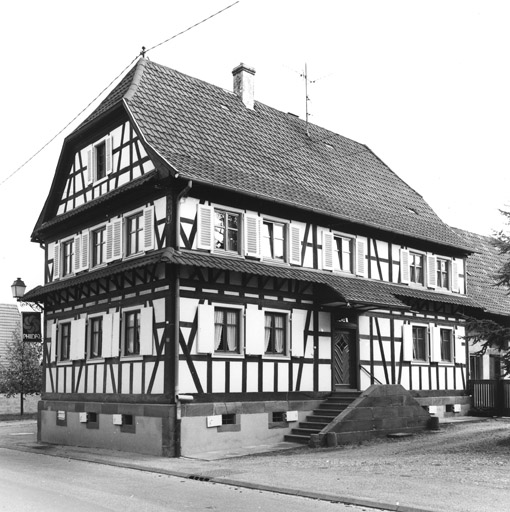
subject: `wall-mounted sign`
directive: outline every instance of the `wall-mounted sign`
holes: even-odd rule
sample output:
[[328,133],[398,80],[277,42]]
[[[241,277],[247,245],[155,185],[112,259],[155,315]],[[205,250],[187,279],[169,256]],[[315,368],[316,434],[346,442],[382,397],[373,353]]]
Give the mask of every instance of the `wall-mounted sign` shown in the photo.
[[23,341],[32,342],[42,342],[41,319],[41,313],[37,312],[22,312],[22,325]]

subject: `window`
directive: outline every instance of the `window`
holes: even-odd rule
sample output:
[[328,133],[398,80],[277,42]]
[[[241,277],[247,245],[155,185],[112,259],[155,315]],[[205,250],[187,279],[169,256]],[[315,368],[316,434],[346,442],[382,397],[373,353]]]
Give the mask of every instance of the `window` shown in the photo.
[[138,253],[143,250],[143,213],[141,212],[126,218],[126,255],[129,256]]
[[334,237],[333,252],[334,250],[333,260],[333,270],[334,270],[352,273],[353,269],[353,240],[349,238],[336,236]]
[[92,266],[97,266],[103,264],[105,261],[106,234],[106,227],[103,227],[92,232]]
[[94,358],[101,357],[102,351],[102,334],[103,332],[102,317],[95,317],[90,319],[90,333],[89,356],[90,358]]
[[215,210],[214,215],[214,250],[221,250],[239,253],[239,215],[223,211]]
[[106,176],[106,145],[104,141],[99,144],[95,146],[96,166],[96,180],[100,180]]
[[88,178],[89,182],[96,182],[105,178],[108,174],[112,172],[112,138],[108,136],[90,147],[87,157],[88,161]]
[[436,285],[440,288],[449,289],[450,285],[449,270],[449,261],[441,258],[437,258],[436,268],[437,274],[437,281]]
[[452,362],[453,360],[452,331],[449,329],[440,329],[440,341],[441,345],[440,349],[441,357],[441,361]]
[[62,243],[62,276],[69,275],[73,273],[74,245],[74,240],[69,240]]
[[240,310],[224,308],[216,308],[214,312],[215,336],[215,352],[235,353],[239,353],[240,325]]
[[264,221],[263,224],[262,253],[262,257],[276,260],[285,261],[286,259],[286,254],[285,225],[286,224],[268,221]]
[[65,361],[69,360],[70,356],[71,327],[71,323],[70,322],[66,323],[61,323],[60,326],[59,361]]
[[136,355],[140,354],[140,310],[126,312],[124,315],[124,348],[123,355]]
[[284,355],[286,352],[286,335],[287,315],[282,313],[266,312],[265,315],[265,354],[271,354]]
[[409,253],[409,268],[410,272],[409,276],[410,282],[422,285],[424,284],[424,255],[415,253]]
[[417,361],[426,361],[427,357],[427,328],[420,326],[413,326],[412,330],[413,340],[413,359]]

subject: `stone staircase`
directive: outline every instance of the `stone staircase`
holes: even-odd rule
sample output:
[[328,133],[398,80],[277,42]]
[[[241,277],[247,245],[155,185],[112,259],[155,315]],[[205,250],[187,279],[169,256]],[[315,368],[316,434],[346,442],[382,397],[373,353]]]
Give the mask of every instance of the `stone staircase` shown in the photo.
[[336,390],[324,401],[319,406],[319,408],[315,409],[312,414],[307,416],[305,422],[300,422],[297,428],[292,429],[290,434],[284,436],[284,440],[290,442],[305,444],[309,444],[311,435],[320,433],[322,429],[326,426],[343,411],[357,398],[360,396],[360,391],[349,389],[343,390]]

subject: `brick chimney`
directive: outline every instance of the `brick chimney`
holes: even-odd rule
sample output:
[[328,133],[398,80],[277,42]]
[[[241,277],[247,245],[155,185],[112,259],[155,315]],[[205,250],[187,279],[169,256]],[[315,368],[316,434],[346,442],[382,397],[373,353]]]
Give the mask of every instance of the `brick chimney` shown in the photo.
[[252,109],[254,108],[254,83],[255,69],[248,67],[242,63],[232,70],[233,78],[233,92],[240,97],[247,108]]

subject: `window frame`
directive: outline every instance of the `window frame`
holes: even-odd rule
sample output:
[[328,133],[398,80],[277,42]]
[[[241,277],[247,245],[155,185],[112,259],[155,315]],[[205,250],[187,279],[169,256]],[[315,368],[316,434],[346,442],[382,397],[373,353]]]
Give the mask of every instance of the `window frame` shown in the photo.
[[[142,209],[126,215],[124,217],[125,253],[125,257],[130,257],[144,253],[144,210]],[[132,222],[136,220],[135,230],[132,229]],[[134,234],[135,248],[132,247],[133,242],[132,238]]]
[[[441,327],[439,329],[440,343],[439,341],[440,358],[440,362],[444,364],[453,364],[455,360],[455,347],[454,343],[455,339],[453,329],[449,328]],[[443,345],[445,340],[443,338],[443,333],[447,332],[449,333],[449,340],[447,340],[449,346],[450,358],[446,360],[443,356]]]
[[[409,250],[409,284],[412,286],[417,286],[424,287],[426,282],[425,276],[426,278],[427,267],[426,254],[418,251]],[[416,274],[416,266],[414,263],[415,256],[421,258],[421,281],[417,281],[415,275],[412,274]]]
[[[260,234],[261,245],[260,249],[261,259],[267,261],[283,263],[287,263],[289,258],[289,246],[288,248],[289,241],[288,230],[289,223],[286,221],[269,217],[262,217],[261,222],[261,236]],[[274,226],[282,226],[282,236],[281,240],[283,256],[281,257],[275,257],[274,254],[275,239],[274,232]],[[265,254],[265,249],[266,247],[265,240],[269,238],[269,245],[273,247],[272,254]],[[273,233],[269,233],[269,237],[265,237],[265,225],[269,224],[273,226]]]
[[[136,307],[134,308],[124,309],[122,312],[122,346],[121,355],[124,357],[135,357],[137,358],[142,356],[141,351],[141,341],[140,337],[141,331],[141,313],[142,307]],[[135,314],[134,335],[133,343],[134,347],[132,352],[127,350],[128,338],[128,323],[127,318]]]
[[[94,361],[98,360],[103,359],[103,342],[104,324],[102,315],[98,315],[89,317],[87,339],[87,359],[94,360]],[[99,321],[100,323],[100,331],[99,333],[100,337],[98,345],[99,346],[97,355],[93,355],[93,338],[94,332],[93,325]]]
[[[107,233],[107,226],[108,225],[104,224],[90,229],[90,267],[95,268],[103,266],[107,264],[106,257]],[[96,235],[101,232],[102,234],[102,241],[100,245],[102,248],[101,252],[102,254],[102,262],[96,262],[97,250],[98,244],[96,244]]]
[[[264,350],[263,354],[264,358],[288,358],[290,353],[290,331],[291,327],[290,322],[290,312],[288,311],[269,308],[263,308],[264,317],[264,326],[263,333],[264,337],[263,344]],[[266,347],[266,336],[267,324],[266,315],[270,315],[274,316],[277,315],[283,317],[283,326],[284,346],[282,352],[268,351]]]
[[[68,320],[63,322],[59,322],[58,327],[58,361],[67,363],[71,362],[71,333],[72,321]],[[65,338],[64,335],[64,330],[65,332]],[[65,347],[65,351],[63,350]]]
[[[429,364],[430,351],[429,342],[430,344],[429,335],[429,326],[420,324],[412,324],[412,344],[413,342],[412,351],[412,362],[416,364]],[[423,359],[416,357],[415,344],[415,329],[423,330],[424,334],[423,343],[424,355]]]
[[[113,171],[113,139],[111,135],[106,135],[89,146],[88,155],[88,181],[94,185],[103,183]],[[98,172],[99,163],[98,156],[98,148],[104,148],[103,155],[101,176]]]
[[[243,354],[242,347],[242,317],[243,309],[224,305],[214,305],[214,355],[225,356],[238,356]],[[235,313],[236,317],[236,350],[223,350],[216,347],[217,327],[218,324],[217,319],[217,314],[220,310],[223,314],[222,329],[228,328],[229,326],[227,316],[228,313]],[[229,345],[225,339],[219,342],[225,344]]]
[[[231,209],[214,206],[212,206],[213,211],[212,226],[212,251],[215,252],[236,255],[240,255],[242,251],[243,243],[242,213]],[[223,244],[226,245],[225,240],[225,233],[228,233],[228,216],[237,217],[237,234],[236,239],[237,247],[234,251],[230,247],[225,248],[217,247],[216,243],[217,223],[217,214],[225,214],[226,224],[227,227],[224,226],[225,232],[223,236]]]
[[[337,232],[333,232],[333,272],[340,272],[348,274],[355,274],[355,244],[356,240],[355,237],[342,233]],[[349,243],[350,253],[350,270],[346,270],[339,265],[340,261],[339,254],[341,254],[343,262],[343,241],[345,240]],[[337,239],[341,239],[342,250],[338,251]]]
[[[63,278],[73,275],[75,272],[75,237],[65,239],[60,242],[60,277]],[[70,252],[68,254],[66,249],[71,248]]]
[[[436,256],[436,288],[444,290],[451,290],[452,268],[452,263],[450,259],[442,257]],[[442,286],[442,279],[439,278],[446,274],[446,286]],[[440,267],[443,262],[445,265],[445,272]]]

